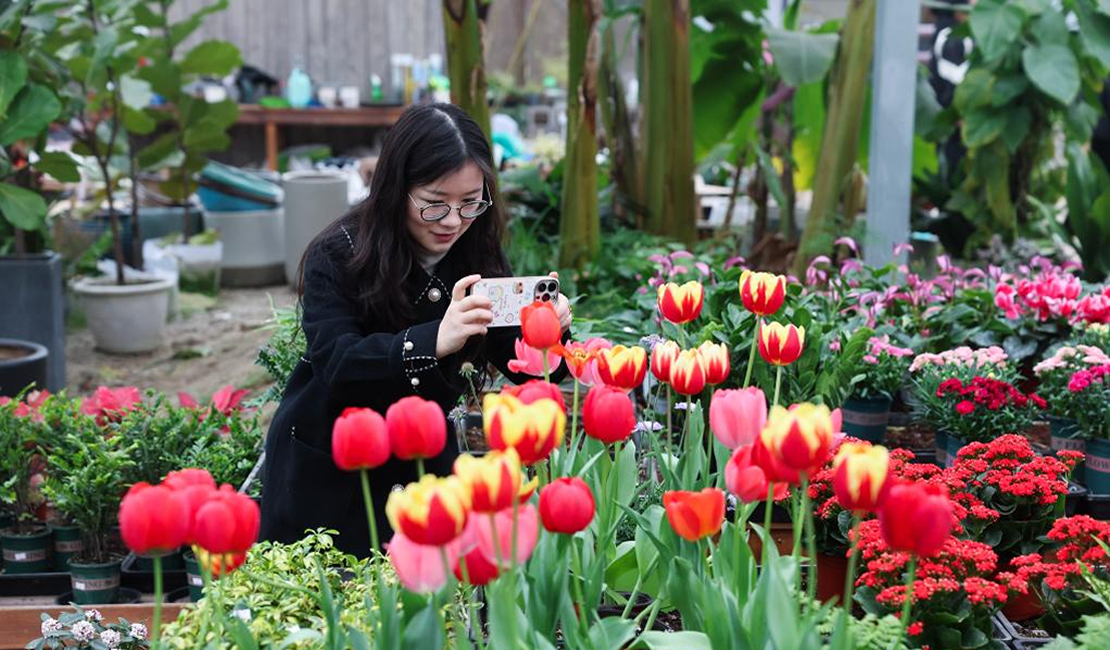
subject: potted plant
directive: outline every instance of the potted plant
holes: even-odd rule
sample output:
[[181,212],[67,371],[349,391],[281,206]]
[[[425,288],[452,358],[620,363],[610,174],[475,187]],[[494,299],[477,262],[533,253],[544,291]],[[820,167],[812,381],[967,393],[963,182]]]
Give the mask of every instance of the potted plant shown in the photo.
[[47,383],[49,350],[44,346],[31,341],[4,338],[0,338],[0,395],[10,396],[35,387],[44,387]]
[[1052,451],[1068,450],[1085,452],[1086,444],[1077,420],[1091,405],[1085,392],[1069,390],[1069,385],[1073,374],[1081,370],[1089,370],[1097,366],[1110,364],[1110,358],[1102,349],[1090,345],[1079,344],[1062,346],[1035,366],[1034,373],[1040,382],[1038,392],[1049,402],[1048,419],[1051,434],[1050,443]]
[[989,441],[1004,433],[1023,432],[1031,425],[1036,410],[1046,407],[1044,400],[1036,394],[1024,394],[1009,382],[1016,379],[1016,372],[1007,362],[1007,354],[997,347],[973,350],[967,347],[960,347],[937,354],[926,353],[917,356],[911,365],[916,418],[935,427],[937,438],[938,459],[947,467],[953,463],[960,448],[968,441]]
[[1110,364],[1104,364],[1073,372],[1068,380],[1069,402],[1073,404],[1071,411],[1075,416],[1080,434],[1086,438],[1086,461],[1083,472],[1083,480],[1093,496],[1110,495],[1110,405],[1110,381],[1106,380],[1110,372]]
[[901,389],[914,353],[911,349],[891,345],[888,335],[870,338],[868,353],[862,357],[862,373],[853,380],[851,394],[841,407],[844,433],[858,438],[880,444],[884,443],[893,398]]
[[5,284],[5,308],[0,314],[0,335],[35,342],[49,350],[46,379],[38,384],[54,392],[65,386],[65,342],[62,267],[61,256],[50,250],[46,221],[50,183],[80,180],[74,160],[66,152],[46,150],[46,135],[52,122],[64,120],[69,113],[67,105],[58,97],[57,88],[67,83],[69,71],[58,63],[57,50],[62,45],[49,26],[56,8],[32,2],[22,11],[5,11],[0,17],[0,111],[0,274]]
[[0,484],[0,500],[13,519],[0,533],[5,572],[10,574],[43,572],[51,566],[50,528],[36,520],[35,513],[40,501],[32,482],[45,428],[28,402],[16,398],[0,405],[0,468],[5,479]]
[[81,604],[114,602],[118,596],[120,583],[120,568],[123,558],[112,543],[112,532],[121,499],[125,491],[127,475],[135,462],[131,459],[132,450],[110,427],[106,430],[89,414],[71,412],[56,424],[48,447],[49,467],[43,489],[58,513],[81,529],[82,550],[70,560],[74,602]]

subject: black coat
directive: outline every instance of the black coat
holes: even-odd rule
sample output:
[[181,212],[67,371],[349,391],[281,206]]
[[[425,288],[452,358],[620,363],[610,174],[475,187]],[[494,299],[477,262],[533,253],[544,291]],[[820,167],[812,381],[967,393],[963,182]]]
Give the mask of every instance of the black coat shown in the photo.
[[[358,473],[338,470],[331,455],[332,424],[345,407],[370,407],[382,415],[397,400],[414,394],[437,402],[449,414],[468,385],[458,371],[462,361],[457,353],[436,361],[435,350],[439,324],[450,302],[452,286],[472,271],[455,267],[450,252],[430,275],[417,265],[400,289],[408,293],[417,314],[410,326],[395,332],[382,323],[360,317],[343,267],[354,251],[346,231],[311,253],[305,263],[302,325],[308,348],[291,375],[267,436],[263,481],[261,538],[288,543],[301,538],[305,530],[323,526],[340,531],[336,544],[342,551],[367,556],[370,542]],[[385,503],[392,488],[416,480],[415,464],[394,459],[369,473],[381,543],[388,541],[391,531],[385,516]],[[514,340],[521,335],[519,328],[493,328],[485,338],[484,357],[516,383],[530,378],[507,371],[507,361],[515,357]],[[459,452],[453,424],[449,420],[446,451],[425,463],[426,471],[447,476]]]

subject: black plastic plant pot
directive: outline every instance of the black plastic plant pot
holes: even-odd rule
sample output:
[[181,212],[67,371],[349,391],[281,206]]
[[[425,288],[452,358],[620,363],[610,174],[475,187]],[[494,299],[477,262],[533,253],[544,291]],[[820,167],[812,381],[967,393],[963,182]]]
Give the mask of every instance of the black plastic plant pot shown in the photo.
[[1110,520],[1110,495],[1106,494],[1100,494],[1088,493],[1084,502],[1086,506],[1085,513],[1081,508],[1080,512],[1088,515],[1095,519],[1102,520]]
[[995,613],[995,620],[1003,626],[1011,637],[1011,645],[1015,648],[1038,648],[1048,644],[1053,640],[1051,636],[1033,636],[1026,634],[1024,626],[1018,627],[1001,612]]
[[[789,512],[785,505],[776,503],[772,509],[772,523],[793,523]],[[765,502],[761,502],[756,505],[757,506],[747,521],[762,524],[765,516]]]
[[194,602],[199,601],[203,596],[204,585],[203,580],[197,559],[191,550],[187,550],[183,552],[183,557],[186,570],[186,580],[190,598]]
[[1089,494],[1088,490],[1084,487],[1073,481],[1069,481],[1068,488],[1068,492],[1065,503],[1065,516],[1071,517],[1088,509],[1087,505]]
[[[153,593],[154,586],[153,558],[141,557],[131,553],[123,561],[121,568],[122,585],[146,593]],[[187,585],[186,566],[181,552],[176,552],[162,557],[162,564],[163,586],[166,591],[183,587]]]
[[4,530],[0,535],[0,545],[4,561],[4,571],[8,574],[25,574],[46,572],[52,568],[52,529],[41,525],[28,534],[18,534],[12,529]]
[[83,544],[80,530],[78,526],[56,524],[51,526],[53,533],[53,567],[56,571],[68,572],[71,559],[83,549]]
[[1009,645],[1013,639],[1008,622],[1003,620],[1006,617],[1000,612],[996,612],[992,617],[992,636],[993,640]]
[[[118,593],[114,602],[110,603],[92,603],[95,604],[132,604],[139,603],[142,598],[142,594],[139,590],[127,588],[120,588]],[[76,598],[76,593],[71,591],[58,596],[55,600],[55,604],[60,605],[66,605],[70,603],[76,603],[81,604]],[[164,601],[169,602],[168,597]]]
[[122,558],[100,563],[87,563],[70,562],[70,571],[73,589],[73,602],[80,605],[91,604],[105,604],[116,603],[120,593]]

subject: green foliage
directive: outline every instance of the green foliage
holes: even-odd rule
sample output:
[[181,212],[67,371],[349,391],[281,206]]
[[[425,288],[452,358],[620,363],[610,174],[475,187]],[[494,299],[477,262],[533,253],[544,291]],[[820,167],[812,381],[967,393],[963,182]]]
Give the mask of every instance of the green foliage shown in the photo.
[[24,531],[33,519],[33,511],[36,505],[30,482],[32,473],[32,462],[43,439],[48,432],[45,426],[36,422],[32,418],[16,415],[16,409],[21,404],[22,393],[6,405],[0,405],[0,476],[4,477],[0,483],[0,504],[15,515],[15,523],[17,531]]
[[1060,637],[1044,647],[1044,650],[1099,650],[1110,647],[1110,615],[1105,614],[1094,616],[1086,616],[1082,618],[1083,624],[1082,629],[1076,636],[1074,640],[1064,637]]
[[273,332],[271,336],[259,351],[255,363],[263,368],[268,372],[274,383],[255,403],[262,404],[280,401],[289,378],[304,352],[306,344],[302,328],[299,308],[278,308],[271,304],[272,315],[265,327]]
[[1085,152],[1078,143],[1070,143],[1066,152],[1068,163],[1066,193],[1068,211],[1065,226],[1069,240],[1076,248],[1083,263],[1083,272],[1086,280],[1098,282],[1110,276],[1110,175],[1096,154]]

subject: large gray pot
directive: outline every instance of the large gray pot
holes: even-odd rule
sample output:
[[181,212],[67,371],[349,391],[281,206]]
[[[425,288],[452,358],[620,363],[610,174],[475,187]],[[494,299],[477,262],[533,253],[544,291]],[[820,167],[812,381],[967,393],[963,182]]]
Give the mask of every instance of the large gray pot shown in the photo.
[[3,307],[0,311],[0,336],[31,341],[44,346],[49,350],[47,376],[40,386],[56,393],[66,387],[65,348],[65,308],[62,257],[57,252],[49,251],[44,253],[21,256],[0,256],[0,284],[3,288]]
[[283,216],[281,207],[270,210],[258,210],[225,212],[205,211],[205,222],[208,227],[219,231],[223,249],[221,268],[221,287],[258,287],[280,284],[285,280],[285,261]]
[[287,281],[294,285],[298,283],[297,272],[302,256],[311,240],[330,223],[349,210],[346,175],[330,172],[308,171],[296,171],[284,174],[282,178],[285,197],[284,207],[285,271]]
[[174,281],[164,278],[156,279],[122,285],[117,285],[112,278],[80,278],[73,283],[73,289],[82,300],[88,325],[98,349],[108,353],[121,354],[145,353],[157,349],[161,344],[168,313],[170,292]]
[[41,389],[46,386],[49,353],[46,347],[30,341],[14,339],[0,339],[0,396],[13,397],[32,384]]

